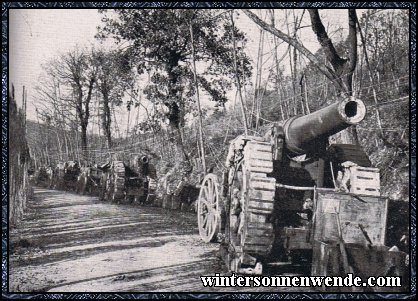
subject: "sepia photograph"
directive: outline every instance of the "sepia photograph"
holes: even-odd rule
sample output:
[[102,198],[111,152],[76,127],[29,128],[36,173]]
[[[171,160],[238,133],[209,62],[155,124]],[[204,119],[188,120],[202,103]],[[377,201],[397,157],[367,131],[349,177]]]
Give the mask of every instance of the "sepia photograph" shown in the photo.
[[64,296],[68,293],[163,293],[165,297],[180,293],[196,296],[240,297],[239,293],[260,293],[271,297],[280,294],[372,294],[411,294],[411,279],[415,279],[415,218],[411,222],[411,203],[415,213],[415,133],[411,129],[411,110],[415,111],[415,87],[411,65],[411,24],[412,2],[403,7],[341,7],[337,8],[269,6],[264,8],[223,6],[208,8],[185,5],[178,7],[72,7],[12,6],[3,9],[3,51],[7,47],[7,74],[3,73],[3,142],[9,155],[3,154],[2,253],[2,297],[25,293]]

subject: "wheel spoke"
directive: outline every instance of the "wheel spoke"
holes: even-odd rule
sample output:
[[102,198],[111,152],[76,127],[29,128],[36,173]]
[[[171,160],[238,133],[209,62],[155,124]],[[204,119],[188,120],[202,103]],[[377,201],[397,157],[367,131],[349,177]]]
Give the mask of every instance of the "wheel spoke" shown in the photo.
[[216,222],[217,218],[217,211],[214,211],[214,214],[212,214],[212,219],[214,223]]
[[207,186],[204,186],[204,190],[205,198],[206,200],[210,199],[208,188]]
[[207,224],[208,218],[208,214],[207,214],[205,215],[204,215],[202,223],[202,226],[204,229]]
[[212,204],[207,202],[206,200],[201,200],[201,203],[205,205],[208,210],[208,212],[212,212],[211,213],[217,210],[213,207],[217,204]]
[[209,199],[212,203],[213,197],[213,189],[214,184],[212,180],[211,180],[209,181],[208,182],[209,198]]
[[198,213],[201,215],[206,215],[207,213],[207,211],[200,210],[202,211]]
[[202,212],[204,208],[203,205],[207,206],[206,205],[207,202],[205,196],[202,196],[199,200],[201,210]]
[[206,231],[208,236],[211,233],[212,225],[211,215],[209,212],[207,220],[207,224]]
[[198,204],[198,211],[199,231],[202,238],[205,242],[209,242],[213,240],[216,236],[218,225],[217,223],[219,214],[217,206],[218,195],[217,194],[217,182],[215,174],[208,174],[202,183],[199,195]]

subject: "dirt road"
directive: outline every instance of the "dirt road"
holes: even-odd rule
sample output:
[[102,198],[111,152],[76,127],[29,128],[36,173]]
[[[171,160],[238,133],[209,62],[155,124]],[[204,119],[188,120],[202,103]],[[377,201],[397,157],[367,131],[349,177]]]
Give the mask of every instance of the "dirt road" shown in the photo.
[[67,192],[34,188],[34,198],[28,202],[28,213],[21,226],[10,233],[9,280],[9,288],[11,292],[178,292],[253,291],[278,291],[278,289],[260,288],[203,288],[199,275],[228,274],[218,255],[218,244],[205,244],[199,238],[195,214],[186,212],[172,211],[159,208],[112,204],[101,202],[96,197],[82,196]]

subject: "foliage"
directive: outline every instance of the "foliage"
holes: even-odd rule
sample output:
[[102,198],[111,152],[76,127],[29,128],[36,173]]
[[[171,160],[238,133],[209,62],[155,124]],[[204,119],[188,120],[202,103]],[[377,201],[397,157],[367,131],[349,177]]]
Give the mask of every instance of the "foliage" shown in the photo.
[[[101,105],[101,114],[102,126],[106,136],[108,149],[112,146],[111,129],[112,118],[111,114],[111,107],[114,105],[118,106],[122,104],[126,91],[130,91],[132,96],[137,94],[137,89],[135,89],[135,79],[132,72],[132,68],[126,55],[120,51],[112,50],[108,51],[101,50],[93,52],[92,56],[93,62],[97,67],[97,78],[96,83],[97,90],[102,94]],[[129,111],[133,103],[132,99],[126,103]]]
[[[380,168],[382,190],[383,194],[392,198],[405,200],[409,198],[409,180],[408,176],[409,160],[409,109],[408,105],[409,93],[409,62],[407,54],[409,47],[409,33],[408,12],[404,10],[370,10],[358,20],[365,39],[365,44],[369,60],[370,66],[366,63],[362,42],[358,46],[358,65],[355,72],[353,87],[354,95],[364,101],[367,107],[367,114],[365,119],[357,128],[360,143],[371,158],[373,166]],[[268,88],[258,95],[264,95],[260,101],[262,106],[261,117],[269,121],[279,121],[283,119],[280,113],[280,105],[284,106],[285,116],[291,117],[295,105],[299,107],[298,112],[300,113],[300,99],[304,94],[299,86],[295,96],[292,90],[292,79],[279,73],[279,90]],[[298,81],[303,73],[306,81],[308,104],[312,112],[337,99],[337,91],[330,81],[313,64],[309,62],[300,71],[298,75]],[[342,53],[346,46],[346,40],[334,45],[338,53]],[[319,49],[315,54],[318,59],[324,62],[326,57],[323,49]],[[369,66],[371,71],[372,79],[369,74]],[[378,117],[381,123],[379,128]],[[376,111],[379,110],[379,118]]]
[[409,39],[409,14],[408,10],[398,9],[400,10],[381,10],[373,9],[368,11],[360,20],[365,37],[367,50],[371,57],[370,62],[371,66],[374,71],[374,76],[378,77],[380,81],[391,80],[395,78],[405,76],[409,71],[409,62],[406,58],[408,57],[409,47],[408,43]]
[[[99,92],[100,114],[105,114],[104,104],[111,104],[110,110],[123,103],[128,107],[140,106],[145,110],[146,118],[136,123],[131,135],[125,138],[114,138],[110,152],[143,152],[153,154],[157,161],[159,176],[169,172],[181,178],[182,161],[176,158],[177,135],[181,137],[184,153],[195,167],[192,174],[194,181],[199,170],[198,130],[191,49],[190,25],[192,23],[199,85],[204,95],[218,105],[213,109],[208,107],[203,110],[203,129],[207,166],[218,171],[222,170],[229,141],[244,132],[239,101],[228,105],[226,94],[232,87],[234,77],[232,31],[227,12],[215,10],[132,10],[102,11],[104,24],[99,30],[98,38],[114,38],[118,44],[118,50],[97,52],[90,61],[86,59],[83,80],[87,80],[93,67],[97,68],[94,90]],[[362,31],[366,44],[359,39],[357,46],[357,66],[353,75],[353,94],[365,102],[368,112],[365,119],[357,128],[359,141],[370,157],[373,165],[381,169],[381,183],[384,195],[399,199],[408,199],[409,116],[408,103],[409,81],[409,63],[407,54],[409,48],[408,13],[403,10],[370,10],[358,20],[357,32]],[[297,52],[287,51],[280,60],[275,60],[268,79],[253,87],[248,84],[252,66],[246,54],[246,38],[242,31],[236,30],[239,78],[243,84],[244,108],[250,121],[250,134],[263,135],[263,126],[309,111],[313,112],[336,100],[339,90],[332,80],[316,67],[318,61],[326,68],[332,68],[323,47],[313,54],[315,63],[305,58],[301,52],[297,53],[297,71],[289,75],[284,64],[289,64],[288,55]],[[59,63],[52,62],[46,69],[48,75],[43,82],[43,92],[41,96],[52,104],[48,110],[43,109],[44,119],[50,128],[39,145],[47,145],[51,151],[60,148],[54,143],[59,135],[74,142],[78,134],[74,125],[77,120],[75,106],[70,97],[73,86],[65,83],[58,74],[49,72],[54,65]],[[334,42],[333,46],[342,59],[347,59],[348,41]],[[90,135],[89,147],[96,151],[102,147],[102,137]],[[145,105],[140,97],[140,87],[145,87],[143,92],[151,106]],[[168,118],[171,127],[164,127],[162,122]],[[368,55],[368,65],[365,56],[364,45]],[[84,89],[88,89],[88,81],[83,84]],[[58,106],[53,100],[60,99]]]
[[[231,87],[233,75],[232,46],[232,30],[226,14],[216,10],[153,9],[149,10],[119,10],[115,12],[117,18],[112,14],[107,14],[106,10],[100,11],[105,14],[103,20],[105,25],[101,27],[98,36],[100,38],[112,37],[125,51],[136,68],[139,74],[146,72],[150,75],[150,82],[144,90],[148,100],[156,104],[164,104],[170,111],[166,114],[158,106],[154,116],[161,119],[167,114],[171,124],[176,128],[184,126],[185,115],[193,109],[194,96],[196,92],[193,77],[190,25],[192,27],[196,61],[198,65],[198,80],[200,85],[207,93],[211,100],[221,104],[227,102],[226,93]],[[237,48],[240,77],[244,79],[249,77],[250,73],[249,59],[243,51],[246,40],[242,32],[236,30],[235,37],[239,44]]]

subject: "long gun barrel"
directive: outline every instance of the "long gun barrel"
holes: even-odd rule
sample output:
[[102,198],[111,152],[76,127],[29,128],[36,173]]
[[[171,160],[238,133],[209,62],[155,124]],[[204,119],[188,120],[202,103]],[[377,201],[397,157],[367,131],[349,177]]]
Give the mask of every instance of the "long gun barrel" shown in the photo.
[[323,149],[324,143],[328,137],[337,133],[351,126],[359,123],[365,118],[366,110],[364,103],[360,100],[351,97],[337,102],[310,114],[298,117],[298,116],[291,118],[284,122],[283,126],[286,150],[292,155],[310,154],[315,153]]

